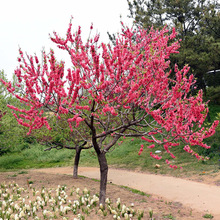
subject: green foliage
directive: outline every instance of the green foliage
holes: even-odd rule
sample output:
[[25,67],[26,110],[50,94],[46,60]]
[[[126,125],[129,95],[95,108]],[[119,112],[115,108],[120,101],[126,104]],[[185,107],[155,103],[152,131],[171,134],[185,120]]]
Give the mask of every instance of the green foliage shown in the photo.
[[21,144],[22,140],[22,137],[25,135],[26,131],[27,130],[20,126],[19,126],[16,120],[10,111],[6,106],[7,104],[7,100],[5,100],[3,96],[0,95],[0,113],[2,116],[0,120],[0,155],[11,151],[13,147],[15,147],[20,144]]
[[214,216],[210,214],[205,214],[204,216],[203,214],[203,218],[211,219],[215,217]]
[[[7,104],[16,104],[19,108],[20,104],[17,100],[17,99],[11,97],[8,92],[2,84],[0,82],[0,156],[6,153],[13,152],[15,148],[19,147],[22,145],[21,149],[24,149],[28,147],[26,143],[26,140],[23,140],[23,136],[24,138],[27,132],[27,131],[24,127],[20,126],[15,118],[12,114],[11,110],[7,107]],[[0,71],[0,77],[5,80],[7,81],[4,71]]]
[[209,99],[211,104],[220,105],[220,86],[216,87],[210,86],[212,87],[208,87],[207,90],[207,96],[206,98],[208,101]]
[[50,125],[52,129],[53,130],[48,130],[45,126],[40,129],[34,130],[32,131],[31,136],[33,139],[42,144],[46,146],[45,148],[49,148],[47,147],[60,149],[62,148],[75,149],[77,148],[75,147],[81,145],[84,141],[88,141],[87,137],[88,131],[85,126],[80,128],[82,129],[80,130],[71,132],[68,124],[67,119],[73,117],[70,115],[61,115],[61,119],[57,120],[57,118],[54,113],[50,113],[46,112],[45,116],[47,116]]
[[21,169],[46,167],[50,167],[63,165],[68,163],[72,160],[74,153],[71,151],[66,149],[58,150],[44,151],[45,147],[41,145],[37,144],[27,145],[30,147],[23,149],[22,150],[23,144],[18,147],[11,153],[6,154],[1,156],[0,159],[0,170],[15,169]]

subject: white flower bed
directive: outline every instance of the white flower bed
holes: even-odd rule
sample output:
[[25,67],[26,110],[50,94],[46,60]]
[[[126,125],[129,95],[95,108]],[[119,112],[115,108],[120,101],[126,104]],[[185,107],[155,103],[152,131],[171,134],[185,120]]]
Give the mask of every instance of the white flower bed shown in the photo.
[[10,183],[8,184],[1,184],[0,189],[0,220],[7,219],[13,219],[17,220],[28,219],[71,219],[78,220],[89,219],[89,216],[92,212],[98,215],[102,215],[103,217],[111,215],[113,219],[124,219],[128,220],[133,219],[141,219],[143,216],[143,211],[135,210],[133,202],[129,207],[121,203],[120,199],[119,197],[114,205],[108,197],[106,200],[106,205],[105,209],[101,203],[99,206],[99,199],[98,195],[90,195],[90,192],[86,188],[81,192],[79,188],[75,189],[71,189],[67,190],[66,186],[60,186],[59,184],[56,190],[43,188],[39,189],[32,188],[31,184],[27,189],[18,186],[18,184],[14,183]]

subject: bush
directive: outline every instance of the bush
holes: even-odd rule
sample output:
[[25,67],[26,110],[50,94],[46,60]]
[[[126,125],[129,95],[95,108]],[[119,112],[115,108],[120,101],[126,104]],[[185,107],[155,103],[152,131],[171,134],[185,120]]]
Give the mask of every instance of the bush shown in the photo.
[[219,105],[220,103],[220,86],[216,87],[210,86],[212,87],[208,87],[207,90],[207,100],[210,100],[210,103],[213,104]]

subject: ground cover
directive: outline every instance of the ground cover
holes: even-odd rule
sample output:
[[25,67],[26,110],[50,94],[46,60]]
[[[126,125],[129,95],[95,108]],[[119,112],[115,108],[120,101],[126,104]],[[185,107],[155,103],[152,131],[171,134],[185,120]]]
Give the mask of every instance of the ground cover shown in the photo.
[[[24,170],[26,171],[8,172],[4,172],[0,174],[1,186],[1,211],[9,208],[9,204],[13,202],[14,208],[10,208],[11,215],[20,214],[29,217],[29,219],[37,219],[36,217],[43,219],[92,219],[96,220],[100,219],[150,219],[150,216],[156,219],[201,219],[204,214],[196,211],[177,202],[167,200],[161,197],[146,194],[136,190],[124,187],[117,186],[109,183],[107,189],[107,196],[110,200],[110,208],[106,208],[106,210],[102,210],[95,201],[98,196],[97,192],[99,191],[99,182],[94,180],[82,177],[78,179],[73,179],[72,176],[61,174],[53,174],[36,172],[32,170]],[[33,207],[36,207],[35,212],[35,217],[33,218]],[[209,213],[204,213],[208,216]],[[141,217],[143,212],[143,218]]]

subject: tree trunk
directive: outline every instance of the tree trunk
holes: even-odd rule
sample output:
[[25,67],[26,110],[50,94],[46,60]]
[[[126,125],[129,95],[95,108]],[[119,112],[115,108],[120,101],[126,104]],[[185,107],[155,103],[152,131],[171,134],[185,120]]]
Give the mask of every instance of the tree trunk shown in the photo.
[[78,177],[78,167],[80,158],[80,154],[82,149],[80,146],[77,146],[76,149],[76,151],[74,163],[73,178],[77,179]]
[[98,155],[98,159],[100,167],[100,191],[99,204],[103,204],[101,205],[105,206],[106,192],[107,182],[108,166],[105,154],[104,152],[103,152]]

